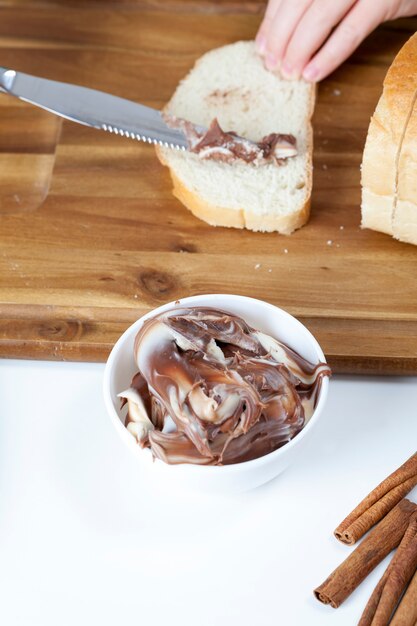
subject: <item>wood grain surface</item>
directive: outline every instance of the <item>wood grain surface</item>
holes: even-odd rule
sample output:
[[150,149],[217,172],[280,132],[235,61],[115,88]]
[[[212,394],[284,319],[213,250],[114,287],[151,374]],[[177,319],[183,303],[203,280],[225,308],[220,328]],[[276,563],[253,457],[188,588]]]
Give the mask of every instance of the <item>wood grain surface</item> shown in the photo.
[[[117,338],[140,314],[167,301],[198,293],[229,292],[259,297],[282,307],[302,320],[318,338],[335,372],[417,373],[417,248],[394,240],[382,234],[360,229],[360,163],[369,120],[381,92],[383,77],[397,51],[416,28],[416,20],[402,20],[379,28],[338,71],[320,85],[314,121],[315,141],[312,215],[308,225],[290,237],[210,227],[197,219],[172,197],[169,177],[148,146],[63,121],[62,126],[54,117],[0,94],[0,356],[103,361]],[[137,0],[74,2],[36,2],[22,1],[0,2],[0,64],[50,78],[90,86],[161,108],[196,58],[213,47],[254,36],[265,4],[257,1]]]

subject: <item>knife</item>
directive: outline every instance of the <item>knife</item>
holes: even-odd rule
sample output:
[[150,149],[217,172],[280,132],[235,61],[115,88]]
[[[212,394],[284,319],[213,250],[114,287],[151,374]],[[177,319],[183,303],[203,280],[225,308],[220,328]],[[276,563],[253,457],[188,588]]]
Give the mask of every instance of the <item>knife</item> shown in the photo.
[[[120,135],[125,137],[181,150],[186,150],[189,146],[186,136],[181,130],[169,127],[164,120],[160,111],[110,94],[84,87],[37,77],[10,69],[0,67],[0,91],[9,94],[46,110],[64,118],[81,124]],[[195,126],[197,130],[202,132],[206,131],[203,127]]]

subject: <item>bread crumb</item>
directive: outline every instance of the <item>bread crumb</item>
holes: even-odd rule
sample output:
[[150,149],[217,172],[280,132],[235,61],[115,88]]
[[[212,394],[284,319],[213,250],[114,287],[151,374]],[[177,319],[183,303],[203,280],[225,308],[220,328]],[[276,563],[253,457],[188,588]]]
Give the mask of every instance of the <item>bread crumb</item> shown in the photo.
[[329,239],[327,242],[327,245],[331,246],[333,243],[333,241]]
[[336,244],[336,247],[339,248],[340,248],[340,244]]
[[288,254],[288,249],[284,249],[284,253],[287,254]]
[[325,164],[322,165],[323,170],[327,170],[328,168],[329,167]]
[[138,298],[138,294],[136,294],[133,296],[136,300]]
[[261,266],[260,262],[259,264],[258,262],[254,267],[255,270],[259,269]]
[[341,94],[341,90],[336,88],[336,89],[333,90],[333,94],[336,96],[340,96]]
[[272,268],[269,268],[268,271],[270,274],[272,272]]
[[342,224],[339,228],[340,230],[344,230],[344,226]]

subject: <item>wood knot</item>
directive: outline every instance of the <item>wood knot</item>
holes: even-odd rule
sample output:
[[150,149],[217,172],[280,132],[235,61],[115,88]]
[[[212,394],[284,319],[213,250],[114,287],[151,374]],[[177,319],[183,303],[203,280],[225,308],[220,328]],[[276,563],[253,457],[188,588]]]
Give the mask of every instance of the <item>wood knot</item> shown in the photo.
[[176,285],[173,277],[163,272],[154,270],[144,270],[139,276],[138,282],[142,288],[150,294],[155,297],[165,296],[174,290]]
[[40,324],[38,328],[38,336],[44,339],[55,341],[73,341],[79,338],[82,333],[82,325],[80,321],[52,320]]

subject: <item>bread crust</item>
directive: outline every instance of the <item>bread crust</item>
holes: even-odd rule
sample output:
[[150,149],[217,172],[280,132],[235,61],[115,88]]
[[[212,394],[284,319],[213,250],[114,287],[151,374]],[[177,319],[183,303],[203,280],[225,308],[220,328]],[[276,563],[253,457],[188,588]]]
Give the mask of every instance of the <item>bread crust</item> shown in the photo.
[[223,207],[215,206],[207,202],[191,191],[179,180],[170,168],[170,172],[173,183],[173,193],[195,216],[213,226],[231,227],[240,229],[245,228],[255,231],[268,232],[278,232],[282,234],[289,235],[296,229],[304,225],[308,221],[310,210],[310,199],[296,212],[284,216],[260,215],[240,209],[232,209]]
[[384,81],[383,91],[369,125],[364,151],[362,166],[362,186],[370,188],[373,192],[379,195],[395,194],[397,160],[401,146],[402,137],[414,93],[417,86],[416,81],[408,81],[405,88],[399,89],[405,75],[409,75],[408,64],[404,62],[408,57],[407,53],[411,46],[410,40],[400,51],[390,67]]

